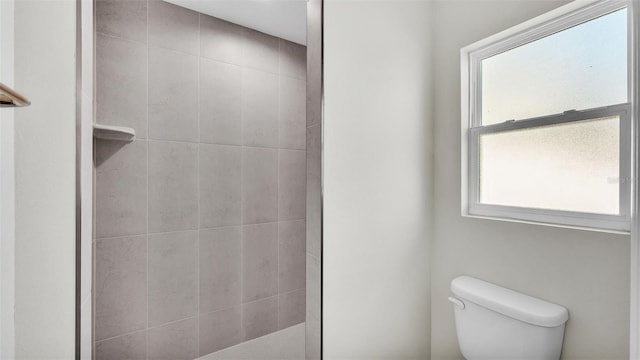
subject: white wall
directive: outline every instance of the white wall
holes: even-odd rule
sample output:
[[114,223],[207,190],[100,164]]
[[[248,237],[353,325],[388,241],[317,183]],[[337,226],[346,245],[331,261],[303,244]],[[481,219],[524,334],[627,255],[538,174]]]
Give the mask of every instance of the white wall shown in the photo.
[[452,306],[448,301],[450,281],[457,276],[467,274],[564,305],[569,309],[570,319],[567,325],[562,358],[567,359],[628,359],[629,301],[629,236],[496,221],[462,218],[460,214],[460,84],[459,52],[460,48],[564,4],[563,1],[438,1],[434,5],[434,86],[435,196],[433,259],[432,278],[432,360],[461,358],[456,339]]
[[79,87],[80,123],[80,149],[80,170],[81,176],[80,181],[81,211],[81,234],[80,275],[81,279],[80,290],[80,349],[81,359],[91,359],[93,344],[92,334],[93,326],[93,316],[92,312],[93,300],[92,296],[93,262],[93,174],[94,170],[93,163],[94,83],[94,4],[93,0],[82,0],[79,2],[81,18],[80,22],[81,26],[81,66]]
[[[15,184],[14,177],[14,108],[5,108],[0,111],[0,260],[0,324],[0,359],[12,359],[14,355],[14,287],[15,219],[14,188]],[[9,0],[0,1],[0,81],[8,86],[14,87],[14,0]]]
[[31,99],[33,105],[15,111],[16,131],[15,145],[16,179],[16,239],[15,336],[17,358],[50,358],[70,359],[74,357],[75,281],[75,91],[76,4],[73,0],[55,1],[18,1],[15,5],[15,87]]
[[323,347],[325,359],[425,359],[429,353],[429,243],[431,191],[430,161],[430,40],[431,4],[423,1],[329,1],[325,2],[324,75],[325,86],[324,123],[324,158]]

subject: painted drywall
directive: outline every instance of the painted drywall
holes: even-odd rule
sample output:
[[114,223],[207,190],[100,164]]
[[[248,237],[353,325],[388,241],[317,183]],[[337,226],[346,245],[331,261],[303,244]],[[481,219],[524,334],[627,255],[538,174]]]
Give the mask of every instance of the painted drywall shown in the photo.
[[[0,319],[0,359],[14,359],[14,311],[15,293],[14,289],[15,273],[14,259],[15,253],[15,202],[14,143],[14,110],[10,108],[0,109],[0,275]],[[0,81],[7,86],[14,87],[14,0],[5,0],[0,3]]]
[[460,275],[470,275],[563,305],[569,309],[570,317],[566,330],[562,359],[628,359],[629,298],[629,236],[478,219],[463,218],[460,214],[460,86],[459,49],[472,43],[564,4],[560,1],[442,1],[434,4],[434,52],[433,72],[434,76],[435,206],[434,218],[435,234],[432,252],[432,360],[460,358],[455,331],[452,305],[448,301],[450,280]]
[[423,359],[429,356],[429,234],[431,174],[430,169],[431,84],[430,73],[431,3],[422,1],[330,1],[325,2],[324,23],[324,140],[323,345],[324,359]]
[[262,0],[258,1],[252,0],[219,0],[213,1],[191,0],[165,0],[168,2],[214,17],[263,32],[270,35],[288,40],[306,46],[306,10],[308,0]]
[[94,2],[90,0],[82,0],[77,3],[80,7],[80,46],[79,53],[81,57],[76,65],[80,65],[78,82],[79,86],[78,91],[80,127],[76,130],[80,132],[79,154],[80,178],[79,190],[81,211],[80,218],[80,297],[80,357],[84,360],[90,360],[92,356],[93,341],[92,343],[93,324],[92,320],[93,302],[92,298],[93,240],[93,177],[94,173],[93,164],[94,83],[94,61],[93,57],[94,47]]
[[76,3],[72,1],[17,1],[15,5],[15,86],[33,102],[30,107],[15,110],[16,237],[15,256],[15,330],[16,359],[47,358],[70,359],[74,357],[75,286],[75,186],[76,66],[75,62],[76,40]]

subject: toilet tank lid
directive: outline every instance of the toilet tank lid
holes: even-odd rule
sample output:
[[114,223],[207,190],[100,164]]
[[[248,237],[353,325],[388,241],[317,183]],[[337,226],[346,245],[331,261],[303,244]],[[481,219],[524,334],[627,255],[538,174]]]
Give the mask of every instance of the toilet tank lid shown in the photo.
[[466,276],[461,276],[454,279],[451,283],[451,291],[458,297],[509,317],[531,324],[544,327],[556,327],[565,323],[568,319],[568,312],[565,307],[555,304],[499,286],[485,281]]

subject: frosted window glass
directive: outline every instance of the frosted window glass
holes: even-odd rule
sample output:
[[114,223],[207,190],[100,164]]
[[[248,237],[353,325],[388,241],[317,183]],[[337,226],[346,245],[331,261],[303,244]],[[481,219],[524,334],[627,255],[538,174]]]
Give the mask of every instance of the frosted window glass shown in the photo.
[[513,119],[517,120],[560,113],[570,109],[582,110],[627,102],[627,9],[622,9],[532,42],[485,59],[481,61],[482,81],[481,95],[482,113],[482,125],[494,124]]
[[619,214],[619,149],[620,139],[619,128],[620,124],[619,116],[568,123],[479,135],[480,182],[479,203],[499,205],[608,214]]

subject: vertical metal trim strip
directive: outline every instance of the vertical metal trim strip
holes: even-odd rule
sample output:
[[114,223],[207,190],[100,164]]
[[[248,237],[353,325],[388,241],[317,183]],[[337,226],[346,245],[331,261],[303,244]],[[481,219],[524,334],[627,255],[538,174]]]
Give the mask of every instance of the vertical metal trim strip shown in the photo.
[[76,111],[76,143],[75,166],[75,238],[76,247],[75,252],[76,259],[75,264],[75,359],[79,360],[81,355],[81,254],[82,226],[81,221],[82,209],[81,186],[81,143],[82,145],[81,136],[82,114],[81,110],[82,100],[81,94],[82,54],[82,19],[81,15],[82,5],[81,0],[76,0],[76,54],[75,58],[76,64],[76,87],[75,91]]
[[320,48],[320,100],[321,104],[320,113],[320,172],[320,272],[319,270],[320,276],[320,359],[324,358],[323,344],[324,338],[323,304],[324,282],[323,278],[324,258],[324,172],[324,88],[324,0],[320,0]]

